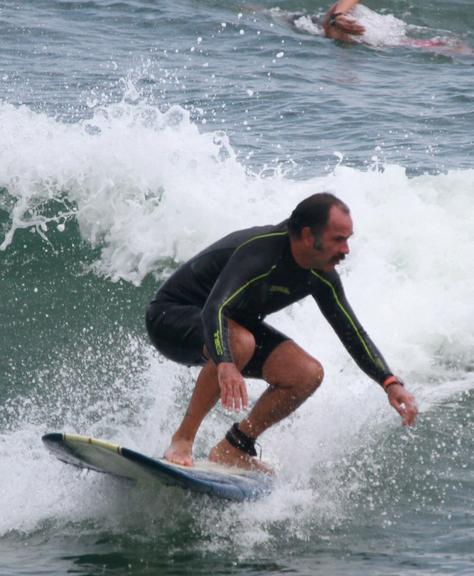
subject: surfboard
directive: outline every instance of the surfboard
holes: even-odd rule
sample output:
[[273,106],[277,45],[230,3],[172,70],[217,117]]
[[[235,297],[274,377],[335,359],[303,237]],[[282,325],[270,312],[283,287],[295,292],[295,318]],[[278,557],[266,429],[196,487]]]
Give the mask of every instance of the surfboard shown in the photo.
[[270,492],[272,480],[267,474],[226,467],[206,461],[197,462],[191,467],[177,465],[160,458],[153,458],[134,450],[111,443],[107,441],[80,435],[54,432],[43,435],[42,440],[47,448],[60,460],[68,464],[135,481],[173,486],[199,493],[204,493],[219,498],[236,501],[255,500]]

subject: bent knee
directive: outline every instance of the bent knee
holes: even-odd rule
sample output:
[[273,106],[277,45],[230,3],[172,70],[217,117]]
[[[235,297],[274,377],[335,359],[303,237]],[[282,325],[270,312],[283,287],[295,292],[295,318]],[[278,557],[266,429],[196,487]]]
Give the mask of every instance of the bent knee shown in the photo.
[[230,320],[230,341],[231,349],[234,361],[239,368],[241,368],[246,365],[253,355],[255,350],[256,344],[254,335],[248,330]]
[[324,369],[320,362],[313,358],[309,358],[305,363],[299,376],[299,385],[308,396],[314,393],[322,383],[324,376]]

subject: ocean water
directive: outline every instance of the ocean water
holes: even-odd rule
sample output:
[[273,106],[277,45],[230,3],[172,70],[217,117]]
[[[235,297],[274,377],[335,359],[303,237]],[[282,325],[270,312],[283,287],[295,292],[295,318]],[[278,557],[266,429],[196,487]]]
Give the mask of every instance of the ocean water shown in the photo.
[[[239,3],[226,0],[22,0],[4,0],[0,8],[0,575],[270,574],[381,575],[474,574],[474,466],[473,445],[474,379],[473,328],[474,168],[474,5],[467,0],[420,2],[372,0],[355,12],[367,28],[362,43],[346,47],[322,37],[318,20],[329,6],[321,1]],[[100,437],[151,454],[161,454],[185,409],[197,373],[164,360],[149,346],[143,316],[157,286],[178,264],[230,230],[283,220],[301,198],[323,189],[334,192],[350,205],[356,225],[351,254],[340,269],[349,299],[368,332],[417,398],[420,411],[417,427],[405,430],[380,389],[356,368],[311,301],[303,301],[269,319],[319,358],[327,372],[324,385],[295,415],[262,435],[263,455],[279,469],[275,492],[256,503],[230,504],[172,489],[137,488],[121,481],[67,467],[49,456],[39,438],[47,431],[67,431]],[[203,457],[234,419],[217,406],[201,428],[194,452]],[[262,393],[263,383],[248,381],[251,399]]]

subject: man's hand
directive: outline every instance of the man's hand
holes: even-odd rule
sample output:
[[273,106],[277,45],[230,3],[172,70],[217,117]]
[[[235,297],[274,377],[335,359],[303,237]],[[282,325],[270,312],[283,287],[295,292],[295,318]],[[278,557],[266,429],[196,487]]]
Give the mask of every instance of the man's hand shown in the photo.
[[414,424],[418,413],[414,398],[401,384],[393,384],[388,387],[387,392],[389,402],[394,409],[399,413],[402,418],[404,426],[410,426]]
[[234,410],[238,412],[242,409],[246,409],[248,405],[248,398],[246,386],[244,379],[241,374],[233,363],[226,362],[218,364],[218,379],[221,392],[221,401],[224,408],[232,411]]

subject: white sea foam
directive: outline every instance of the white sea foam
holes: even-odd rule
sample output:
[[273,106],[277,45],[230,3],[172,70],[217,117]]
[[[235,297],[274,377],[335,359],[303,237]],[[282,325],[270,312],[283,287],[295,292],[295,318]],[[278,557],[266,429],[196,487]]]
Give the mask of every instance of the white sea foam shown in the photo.
[[[118,104],[97,111],[92,119],[70,126],[23,108],[0,105],[0,186],[9,191],[2,196],[12,221],[1,248],[9,251],[17,227],[37,227],[46,238],[49,226],[76,217],[84,240],[103,246],[95,271],[114,280],[122,278],[137,284],[168,260],[182,261],[232,229],[284,220],[298,201],[314,192],[330,189],[350,205],[355,223],[352,254],[341,270],[349,299],[362,322],[396,371],[406,378],[425,411],[431,404],[464,388],[472,388],[473,308],[471,303],[474,284],[472,263],[474,215],[471,209],[474,169],[409,178],[402,167],[390,165],[363,171],[341,165],[331,174],[296,182],[281,172],[267,177],[250,173],[238,159],[224,133],[203,133],[182,108],[173,107],[164,113],[147,105]],[[398,425],[397,416],[387,404],[383,393],[358,370],[309,299],[275,315],[271,321],[316,355],[326,367],[326,384],[292,418],[264,435],[265,457],[280,464],[280,477],[288,483],[257,505],[228,508],[219,522],[239,522],[246,533],[262,544],[273,537],[266,527],[285,521],[293,537],[308,537],[315,513],[336,523],[346,514],[339,483],[323,486],[315,478],[315,469],[325,469],[363,446],[364,430]],[[14,528],[29,531],[51,518],[62,523],[97,519],[115,529],[139,519],[130,512],[138,509],[152,524],[159,509],[140,502],[141,495],[129,496],[125,505],[121,488],[91,474],[85,478],[51,459],[37,442],[44,425],[29,423],[27,417],[15,430],[1,435],[2,495],[9,504],[0,517],[0,535]],[[182,412],[196,373],[160,360],[146,342],[129,351],[146,359],[141,388],[136,393],[141,417],[125,422],[104,411],[103,420],[82,418],[80,431],[77,418],[65,417],[62,426],[72,431],[100,435],[148,453],[161,453]],[[233,420],[219,409],[204,423],[195,448],[204,454]],[[200,517],[204,527],[218,539],[219,526],[210,509]],[[58,199],[68,204],[52,218],[44,212],[45,203]],[[262,389],[262,383],[250,382],[250,395],[254,400]],[[24,493],[36,494],[25,505]],[[124,371],[123,394],[129,393]]]
[[364,5],[358,4],[351,11],[355,19],[365,28],[365,33],[359,38],[364,42],[373,46],[381,46],[400,45],[405,41],[406,37],[407,24],[403,21],[390,14],[381,14],[370,9]]
[[[406,46],[415,48],[436,49],[442,51],[444,46],[449,54],[454,49],[457,54],[471,54],[469,48],[460,43],[459,39],[453,37],[445,31],[431,30],[423,27],[410,25],[391,14],[377,12],[360,3],[348,12],[348,16],[356,21],[364,27],[364,33],[360,35],[352,35],[353,41],[377,48],[400,46]],[[324,30],[322,24],[325,14],[324,12],[317,14],[288,12],[276,7],[268,12],[275,21],[286,23],[290,22],[295,29],[314,36],[324,36]],[[427,34],[431,35],[430,39],[425,38]]]
[[[364,5],[358,4],[347,14],[354,19],[365,28],[364,34],[360,36],[352,36],[356,42],[363,42],[372,46],[395,46],[404,44],[406,40],[407,24],[402,20],[397,18],[391,14],[382,14],[374,11]],[[272,17],[276,20],[285,22],[290,21],[295,28],[299,31],[318,36],[324,35],[322,23],[324,17],[324,13],[317,14],[295,13],[287,12],[278,8],[273,8],[269,12]]]
[[[316,191],[329,190],[344,198],[353,210],[356,234],[352,242],[353,254],[342,269],[350,300],[384,349],[389,345],[394,364],[424,372],[440,358],[461,359],[472,347],[472,308],[469,304],[473,289],[472,255],[474,214],[469,210],[474,171],[468,170],[409,178],[401,166],[389,166],[362,171],[340,165],[334,173],[297,182],[280,173],[264,177],[246,170],[223,133],[202,132],[184,109],[176,106],[163,113],[147,105],[119,104],[98,110],[92,119],[74,125],[64,124],[24,108],[0,106],[0,186],[7,190],[11,224],[1,247],[6,251],[19,227],[34,227],[47,237],[47,227],[74,216],[78,220],[84,240],[103,247],[96,271],[115,280],[121,278],[138,284],[165,261],[181,262],[223,235],[238,228],[284,220],[299,200]],[[314,335],[325,328],[309,301],[280,314],[277,321],[306,345],[319,347]],[[53,217],[45,213],[45,203],[54,199],[67,202],[69,208],[58,209]]]

